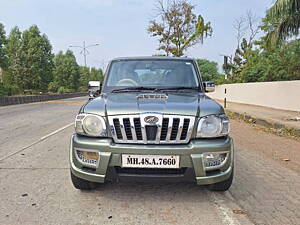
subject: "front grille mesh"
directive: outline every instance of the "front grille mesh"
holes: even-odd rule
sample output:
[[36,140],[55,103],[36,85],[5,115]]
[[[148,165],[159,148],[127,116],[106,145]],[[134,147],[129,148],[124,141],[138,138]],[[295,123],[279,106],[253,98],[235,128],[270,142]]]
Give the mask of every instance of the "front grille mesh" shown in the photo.
[[164,115],[160,115],[159,123],[153,124],[148,124],[144,122],[145,116],[141,115],[129,115],[125,116],[109,116],[109,122],[110,128],[113,138],[116,143],[129,143],[152,144],[176,144],[185,143],[189,142],[195,120],[194,117],[186,116]]
[[187,133],[188,133],[189,123],[190,122],[189,119],[184,119],[184,122],[181,135],[180,140],[182,140],[186,139]]
[[120,123],[118,119],[114,119],[113,122],[115,129],[117,138],[120,139],[122,138],[121,127],[120,128]]
[[175,118],[174,117],[173,122],[171,134],[170,140],[175,140],[177,136],[178,132],[179,124],[180,120],[181,119]]
[[134,125],[136,134],[137,140],[143,140],[142,136],[141,123],[139,118],[134,118]]
[[169,118],[164,118],[162,123],[162,127],[160,140],[164,141],[165,140],[166,140],[168,130]]
[[120,174],[124,174],[143,175],[183,175],[186,171],[187,168],[186,167],[177,169],[171,169],[153,168],[129,168],[115,167],[117,173]]
[[131,127],[130,120],[128,118],[124,118],[123,121],[125,132],[128,140],[132,140],[132,136]]

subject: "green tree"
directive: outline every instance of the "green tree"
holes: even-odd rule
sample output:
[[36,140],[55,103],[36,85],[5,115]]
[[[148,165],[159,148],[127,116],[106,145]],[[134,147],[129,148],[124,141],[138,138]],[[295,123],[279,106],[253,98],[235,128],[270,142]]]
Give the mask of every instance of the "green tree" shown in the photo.
[[[299,34],[299,24],[300,26],[299,12],[300,0],[277,0],[274,6],[267,12],[266,17],[262,19],[262,24],[258,27],[265,33],[258,41],[251,37],[248,41],[244,38],[238,47],[235,53],[234,58],[230,57],[230,61],[225,69],[229,78],[229,82],[258,82],[273,81],[296,80],[300,80],[300,74],[299,70],[300,66],[300,39],[286,41],[289,37]],[[251,33],[257,34],[256,29],[250,29]],[[243,31],[239,26],[235,26],[238,28],[239,34]],[[239,25],[244,21],[239,21],[238,25]],[[297,16],[299,18],[294,21],[294,20]]]
[[4,51],[4,46],[6,43],[6,33],[4,29],[4,25],[0,23],[0,68],[4,69],[6,66],[6,59]]
[[100,81],[102,84],[103,80],[103,74],[102,69],[98,69],[93,67],[91,68],[83,66],[80,66],[80,85],[83,89],[87,89],[88,83],[90,81]]
[[92,66],[90,73],[90,80],[94,80],[99,81],[102,83],[103,83],[103,80],[104,78],[102,69],[97,69],[93,67]]
[[295,40],[276,48],[260,51],[258,50],[252,51],[252,54],[247,63],[244,67],[241,73],[242,78],[243,82],[252,82],[273,81],[296,80],[300,80],[300,70],[299,72],[300,64],[300,40]]
[[272,20],[276,20],[277,22],[278,23],[274,23],[272,28],[268,34],[268,40],[273,44],[277,44],[281,41],[283,41],[290,37],[299,35],[300,25],[300,0],[277,0],[273,6],[269,9],[266,16]]
[[206,60],[208,59],[196,59],[198,65],[202,76],[203,81],[214,81],[220,78],[221,75],[220,74],[218,71],[218,66],[217,62]]
[[52,76],[53,62],[52,63],[53,56],[51,52],[52,47],[46,35],[41,35],[41,34],[37,26],[33,25],[27,30],[22,33],[18,27],[14,27],[10,33],[7,40],[7,44],[5,46],[5,52],[7,56],[8,66],[5,80],[9,83],[18,86],[22,90],[46,90],[49,82],[52,80]]
[[18,27],[14,27],[11,31],[7,39],[7,43],[6,44],[4,50],[7,57],[7,69],[4,78],[4,82],[11,85],[15,85],[17,86],[22,83],[22,73],[21,75],[22,69],[21,46],[22,46],[22,33],[19,29]]
[[60,88],[66,89],[66,91],[77,91],[80,85],[80,68],[76,61],[76,59],[72,51],[71,50],[67,50],[64,54],[61,50],[54,58],[54,68],[53,73],[54,77],[54,81],[50,83],[49,88],[52,91],[56,91]]
[[52,47],[46,35],[45,34],[41,35],[39,28],[35,25],[29,28],[29,29],[24,31],[22,35],[22,43],[20,52],[22,61],[22,70],[20,71],[22,75],[22,82],[18,85],[23,89],[28,89],[43,90],[47,89],[48,84],[52,81],[53,57],[52,51]]
[[190,47],[203,42],[206,37],[212,35],[212,28],[210,22],[206,23],[201,15],[197,15],[193,13],[194,6],[190,4],[187,0],[177,0],[169,1],[165,4],[163,0],[158,0],[156,10],[158,11],[159,19],[157,20],[152,20],[149,22],[148,31],[152,37],[159,37],[159,46],[158,50],[162,50],[168,55],[172,54],[174,56],[183,56],[185,51]]
[[87,88],[88,84],[88,83],[90,80],[90,69],[89,67],[81,66],[80,67],[80,86],[84,88]]

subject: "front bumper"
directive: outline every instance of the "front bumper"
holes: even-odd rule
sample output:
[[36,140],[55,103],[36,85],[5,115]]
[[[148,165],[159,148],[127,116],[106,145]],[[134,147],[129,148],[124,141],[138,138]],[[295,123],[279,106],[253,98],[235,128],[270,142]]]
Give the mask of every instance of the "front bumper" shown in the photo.
[[[122,180],[122,178],[138,180],[179,181],[194,181],[198,184],[202,185],[216,183],[223,181],[229,178],[233,171],[234,151],[233,141],[230,137],[213,139],[202,139],[192,140],[187,144],[173,145],[150,145],[128,144],[117,144],[108,138],[93,138],[80,136],[75,134],[71,137],[70,152],[70,162],[71,172],[76,176],[80,178],[94,182],[103,183],[107,180],[115,179],[118,180]],[[121,156],[122,154],[165,155],[180,155],[180,168],[185,168],[184,172],[179,174],[148,174],[118,173],[118,172],[122,165]],[[229,152],[228,159],[222,167],[214,171],[205,171],[203,164],[203,152]],[[75,150],[89,150],[99,152],[100,156],[99,164],[96,169],[87,168],[78,161],[75,155]]]

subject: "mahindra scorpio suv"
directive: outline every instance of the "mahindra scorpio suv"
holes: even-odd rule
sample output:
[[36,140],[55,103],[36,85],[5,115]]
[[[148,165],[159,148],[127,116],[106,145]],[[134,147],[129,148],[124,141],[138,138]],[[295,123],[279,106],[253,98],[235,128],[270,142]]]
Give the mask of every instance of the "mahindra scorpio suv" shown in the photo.
[[234,149],[232,139],[229,135],[229,121],[222,106],[207,96],[205,92],[214,91],[214,84],[210,82],[203,82],[197,64],[193,59],[170,57],[140,57],[138,58],[120,58],[112,60],[108,66],[103,84],[99,95],[82,106],[75,120],[75,132],[71,138],[70,151],[70,160],[71,180],[76,189],[89,189],[94,188],[96,183],[103,183],[107,181],[150,181],[167,182],[172,181],[194,182],[199,185],[205,185],[212,191],[225,191],[232,185],[234,165]]

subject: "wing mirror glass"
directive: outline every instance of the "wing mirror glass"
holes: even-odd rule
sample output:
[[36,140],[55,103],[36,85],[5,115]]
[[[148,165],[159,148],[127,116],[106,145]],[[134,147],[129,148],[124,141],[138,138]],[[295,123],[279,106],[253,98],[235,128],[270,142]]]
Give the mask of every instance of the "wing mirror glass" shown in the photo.
[[89,98],[92,99],[100,95],[101,89],[101,85],[100,81],[89,81],[88,86],[88,90]]
[[215,90],[215,83],[211,81],[206,81],[204,82],[203,83],[205,92],[214,92]]

